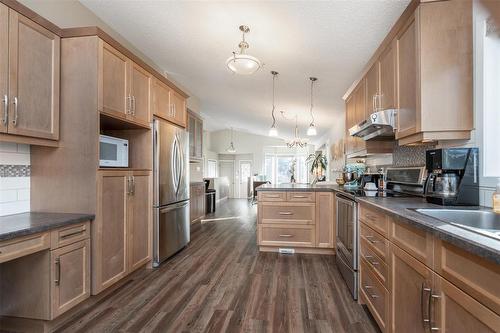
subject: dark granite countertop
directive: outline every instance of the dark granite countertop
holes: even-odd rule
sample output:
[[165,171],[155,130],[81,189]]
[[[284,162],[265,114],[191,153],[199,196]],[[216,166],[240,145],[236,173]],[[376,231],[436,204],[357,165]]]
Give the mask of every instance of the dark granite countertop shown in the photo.
[[[257,191],[302,191],[325,192],[339,192],[344,194],[361,203],[368,204],[396,217],[397,220],[402,222],[407,223],[432,233],[437,237],[457,246],[467,251],[488,259],[500,265],[500,241],[495,239],[469,230],[431,217],[417,212],[413,209],[420,208],[443,208],[443,206],[427,203],[424,198],[416,197],[357,197],[347,192],[340,186],[331,183],[323,185],[317,185],[303,184],[278,184],[280,185],[267,184],[257,187]],[[479,207],[455,207],[461,209],[477,209]],[[479,209],[488,210],[488,208],[481,207]]]
[[57,213],[28,212],[28,213],[15,214],[0,217],[0,241],[6,240],[59,228],[60,227],[94,219],[95,215],[85,214]]

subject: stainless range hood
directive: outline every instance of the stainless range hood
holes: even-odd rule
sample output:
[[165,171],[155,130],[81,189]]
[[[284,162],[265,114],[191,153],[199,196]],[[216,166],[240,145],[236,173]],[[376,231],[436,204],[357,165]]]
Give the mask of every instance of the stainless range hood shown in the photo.
[[385,110],[372,113],[367,120],[362,121],[349,129],[349,135],[363,138],[365,141],[376,138],[381,139],[389,139],[394,138],[394,134],[396,110],[394,109],[389,109]]

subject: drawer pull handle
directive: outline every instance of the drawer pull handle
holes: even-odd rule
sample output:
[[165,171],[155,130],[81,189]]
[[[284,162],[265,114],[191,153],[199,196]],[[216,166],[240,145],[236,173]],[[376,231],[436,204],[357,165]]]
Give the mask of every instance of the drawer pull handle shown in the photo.
[[297,198],[307,198],[307,196],[301,195],[295,195],[292,197]]
[[366,212],[365,217],[370,220],[374,220],[378,217],[367,213]]
[[294,236],[290,234],[289,234],[280,234],[279,237],[284,237],[289,238]]
[[277,195],[265,195],[265,197],[272,198],[278,198],[281,196]]
[[279,215],[293,215],[293,213],[291,212],[279,212]]
[[370,294],[371,298],[379,298],[379,296],[375,294],[371,294],[371,296]]
[[365,236],[368,240],[370,243],[375,244],[373,243],[377,243],[380,241],[378,240],[374,240],[374,236]]
[[85,229],[84,229],[70,233],[60,236],[61,239],[65,239],[76,235],[83,234],[85,231]]
[[55,259],[56,273],[56,277],[54,282],[56,286],[61,284],[60,283],[61,274],[60,259],[58,258]]
[[366,289],[372,289],[373,287],[374,286],[366,285],[363,287]]

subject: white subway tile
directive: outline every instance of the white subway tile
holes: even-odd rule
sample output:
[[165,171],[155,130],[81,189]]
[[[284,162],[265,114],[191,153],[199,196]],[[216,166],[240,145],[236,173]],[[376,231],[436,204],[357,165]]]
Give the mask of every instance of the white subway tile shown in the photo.
[[17,152],[17,145],[16,143],[6,142],[1,142],[0,140],[0,152]]
[[0,152],[0,164],[7,165],[30,165],[30,154],[14,152]]
[[14,189],[10,190],[0,190],[0,203],[2,203],[13,202],[18,201],[18,191]]
[[30,199],[30,189],[20,189],[18,190],[17,191],[17,200],[20,201],[29,201]]
[[17,202],[1,203],[0,204],[0,216],[2,216],[21,213],[30,211],[30,202],[28,201],[15,201]]
[[0,190],[19,189],[29,189],[30,187],[30,177],[0,177]]

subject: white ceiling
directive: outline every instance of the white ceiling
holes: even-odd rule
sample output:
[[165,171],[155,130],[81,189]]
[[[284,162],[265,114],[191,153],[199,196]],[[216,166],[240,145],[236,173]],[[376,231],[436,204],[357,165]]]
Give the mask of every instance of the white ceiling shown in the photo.
[[[407,5],[410,0],[293,1],[233,1],[229,2],[209,1],[168,1],[79,0],[87,7],[166,71],[168,76],[188,89],[191,94],[199,98],[200,109],[206,119],[205,126],[211,130],[232,127],[257,134],[266,135],[271,123],[270,117],[272,89],[272,76],[269,72],[276,69],[280,74],[276,84],[277,109],[286,111],[290,118],[298,113],[301,135],[305,135],[305,130],[309,122],[309,76],[316,76],[314,111],[319,134],[324,134],[334,121],[343,121],[343,102],[341,98]],[[248,25],[252,31],[245,37],[250,45],[248,53],[259,58],[265,64],[264,68],[251,76],[234,75],[225,67],[225,61],[237,47],[241,37],[238,26],[242,24]],[[278,117],[278,128],[282,137],[288,138],[293,135],[294,121],[286,121]]]

